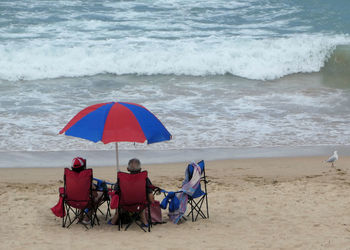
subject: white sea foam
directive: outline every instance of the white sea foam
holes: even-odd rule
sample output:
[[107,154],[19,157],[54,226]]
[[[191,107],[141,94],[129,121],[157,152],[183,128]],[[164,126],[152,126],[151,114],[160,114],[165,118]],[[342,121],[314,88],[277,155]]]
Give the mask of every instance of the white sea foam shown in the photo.
[[111,40],[94,45],[90,44],[73,46],[53,43],[41,44],[34,42],[19,46],[11,43],[0,45],[0,79],[11,80],[27,80],[66,77],[73,77],[94,75],[104,73],[111,73],[119,75],[128,74],[150,75],[163,74],[188,75],[198,76],[230,74],[250,79],[269,80],[279,78],[290,74],[302,72],[318,72],[338,44],[350,43],[348,36],[303,35],[294,36],[287,38],[247,39],[241,38],[224,39],[213,37],[205,40],[195,39],[164,41],[145,39],[137,40],[133,39]]
[[[0,151],[15,150],[33,150],[37,151],[113,149],[114,145],[105,145],[57,134],[78,111],[89,105],[100,102],[117,101],[126,101],[140,103],[156,114],[173,136],[172,141],[150,145],[120,143],[120,149],[168,149],[222,147],[227,148],[238,147],[294,146],[334,144],[349,145],[350,134],[347,122],[350,118],[348,90],[330,89],[320,83],[312,85],[304,84],[314,81],[312,75],[294,76],[276,81],[263,83],[231,77],[176,77],[162,76],[142,77],[134,76],[110,77],[103,75],[95,78],[88,78],[47,80],[15,83],[6,87],[7,91],[0,98],[0,139]],[[340,114],[334,113],[334,109],[343,110]]]

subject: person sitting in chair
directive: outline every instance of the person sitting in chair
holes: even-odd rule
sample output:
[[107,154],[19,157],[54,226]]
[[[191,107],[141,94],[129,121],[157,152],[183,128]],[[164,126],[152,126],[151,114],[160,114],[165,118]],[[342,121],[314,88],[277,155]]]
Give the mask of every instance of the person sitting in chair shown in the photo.
[[[139,159],[134,158],[130,160],[129,160],[127,169],[130,173],[131,174],[136,174],[141,172],[141,163]],[[153,189],[155,188],[152,184],[149,178],[147,176],[146,183],[146,189],[148,196],[148,201],[153,204],[154,200]],[[108,221],[108,224],[115,225],[117,224],[118,216],[119,218],[118,210],[117,208],[115,214],[112,219]],[[140,219],[142,223],[146,226],[148,225],[147,220],[145,214],[145,210],[143,210],[140,214]],[[115,185],[115,189],[114,187],[116,193],[119,193],[120,187],[119,189],[118,181]]]
[[[72,160],[72,165],[71,167],[72,171],[79,173],[80,172],[84,170],[86,170],[86,159],[85,159],[81,157],[77,157]],[[93,182],[92,187],[92,195],[94,199],[95,204],[96,202],[95,206],[98,206],[98,204],[97,204],[101,199],[102,194],[103,196],[103,192],[99,191],[96,190],[96,186]],[[80,221],[84,224],[90,224],[90,220],[89,217],[91,217],[91,209],[87,212],[89,215],[90,216],[86,216]]]

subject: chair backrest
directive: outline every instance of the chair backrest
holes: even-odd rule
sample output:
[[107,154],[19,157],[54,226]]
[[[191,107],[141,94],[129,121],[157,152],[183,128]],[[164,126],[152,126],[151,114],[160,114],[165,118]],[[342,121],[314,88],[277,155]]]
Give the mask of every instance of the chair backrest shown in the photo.
[[[196,164],[199,166],[200,166],[201,170],[201,174],[204,178],[205,174],[205,165],[204,160],[202,160]],[[190,180],[191,178],[192,177],[194,168],[193,168],[192,164],[189,164],[187,168],[188,173],[189,175]]]
[[[206,184],[205,166],[204,160],[202,160],[196,164],[201,167],[201,180],[205,181],[204,182],[204,185],[206,185]],[[201,189],[201,183],[199,183],[199,185],[195,192],[193,193],[192,198],[196,198],[201,196],[206,193]],[[193,174],[194,168],[192,164],[189,164],[187,167],[186,171],[188,172],[189,179],[191,179]]]
[[92,182],[93,174],[92,169],[87,169],[82,171],[78,173],[67,168],[65,168],[64,173],[64,194],[65,200],[70,206],[81,209],[85,208],[91,200],[92,196]]
[[118,172],[117,179],[118,177],[119,193],[119,205],[124,208],[131,210],[140,210],[140,204],[143,208],[148,202],[146,188],[147,171],[142,171],[142,172],[134,174],[127,173],[123,172]]

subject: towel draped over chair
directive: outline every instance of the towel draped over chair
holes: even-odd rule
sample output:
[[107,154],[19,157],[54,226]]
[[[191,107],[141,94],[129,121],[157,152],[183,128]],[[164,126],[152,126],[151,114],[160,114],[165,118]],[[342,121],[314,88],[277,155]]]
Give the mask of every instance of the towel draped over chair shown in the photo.
[[171,221],[176,225],[185,213],[187,207],[188,197],[193,195],[196,191],[199,186],[201,178],[201,167],[196,163],[194,162],[190,164],[194,169],[191,177],[189,173],[186,168],[185,176],[185,180],[183,182],[181,190],[178,192],[168,192],[168,195],[163,199],[161,207],[164,209],[166,208],[166,205],[169,201],[169,217]]

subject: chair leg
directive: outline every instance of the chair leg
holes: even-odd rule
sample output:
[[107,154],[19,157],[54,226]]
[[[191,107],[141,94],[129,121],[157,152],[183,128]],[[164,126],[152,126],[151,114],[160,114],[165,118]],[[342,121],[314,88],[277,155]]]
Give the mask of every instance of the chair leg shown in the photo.
[[205,196],[206,201],[206,205],[207,215],[208,220],[209,218],[209,214],[208,201],[208,197],[207,193],[205,194],[206,198]]
[[[69,209],[66,209],[66,215],[63,219],[63,227],[64,227],[69,227],[69,226],[71,223],[70,214],[69,213]],[[68,226],[67,225],[67,224],[68,218],[70,223],[69,222]]]
[[[210,218],[209,217],[209,213],[208,208],[207,197],[208,196],[204,195],[196,202],[196,201],[192,199],[187,202],[191,205],[191,210],[187,215],[187,217],[191,215],[192,219],[192,222],[196,221],[199,215],[204,219]],[[205,200],[207,210],[207,214],[206,216],[202,210],[202,207]],[[196,213],[196,215],[193,214]]]
[[62,227],[65,227],[68,214],[67,211],[66,213],[62,218]]
[[118,227],[119,231],[120,231],[122,223],[121,222],[121,215],[120,217],[121,213],[120,215],[120,209],[119,208],[117,209],[118,213],[118,219],[119,223],[118,221]]
[[105,214],[100,210],[102,209],[98,208],[96,209],[103,215]]
[[110,204],[110,200],[107,200],[107,209],[106,216],[105,220],[107,221],[109,215],[111,218]]
[[192,223],[193,221],[194,223],[194,211],[193,200],[190,200],[191,210]]
[[95,225],[95,221],[97,222],[96,224],[99,225],[100,225],[99,220],[97,216],[97,209],[92,209],[91,218],[91,223],[92,227]]
[[[66,218],[64,223],[67,228],[72,224],[73,224],[76,219],[75,217],[73,220],[70,218],[70,211],[74,212],[72,213],[75,214],[74,210],[72,210],[72,208],[67,205],[66,206]],[[67,226],[67,220],[69,220],[69,224]]]
[[205,197],[204,196],[197,202],[195,202],[195,204],[194,208],[197,213],[195,220],[196,221],[198,217],[198,215],[202,215],[200,216],[204,219],[206,219],[206,217],[202,210],[202,207],[204,200]]
[[152,226],[152,222],[151,211],[149,203],[147,207],[148,209],[148,232],[150,232],[151,224]]
[[[62,220],[62,227],[65,227],[65,222],[64,218],[66,217],[66,214],[63,215]],[[65,211],[65,203],[63,199],[62,206],[62,211],[64,211],[64,213],[65,213],[66,209]]]
[[68,218],[71,223],[71,221],[69,211],[70,210],[69,205],[68,207],[65,203],[65,207],[66,215],[64,218],[64,223],[63,221],[64,227],[66,227]]
[[[188,200],[188,202],[191,208],[189,214],[188,212],[187,217],[189,217],[193,212],[191,201],[192,200]],[[184,216],[184,218],[185,218],[185,217]],[[187,219],[186,218],[186,220],[187,220]]]
[[[70,207],[67,204],[66,209],[66,218],[64,223],[66,227],[67,228],[71,226],[82,214],[82,212],[80,210],[76,209],[75,211]],[[74,217],[72,220],[70,217],[70,213],[71,211],[74,215]],[[67,220],[69,220],[69,224],[67,226]]]
[[204,197],[196,204],[195,209],[197,213],[196,218],[195,216],[195,221],[197,220],[198,216],[198,215],[202,215],[200,216],[204,219],[206,219],[206,217],[202,210],[201,209],[204,199]]
[[125,230],[126,232],[127,230],[130,226],[132,223],[131,221],[126,227]]

